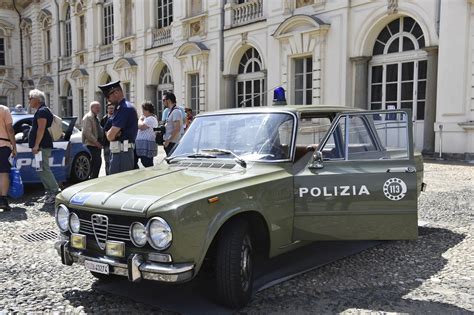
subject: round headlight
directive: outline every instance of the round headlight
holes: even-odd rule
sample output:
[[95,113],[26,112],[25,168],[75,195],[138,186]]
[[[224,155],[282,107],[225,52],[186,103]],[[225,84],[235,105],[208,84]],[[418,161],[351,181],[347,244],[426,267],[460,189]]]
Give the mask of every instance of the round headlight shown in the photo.
[[69,225],[70,231],[74,233],[78,233],[80,229],[80,221],[77,215],[78,214],[72,213],[71,214],[69,218]]
[[133,222],[130,228],[130,234],[131,240],[134,245],[138,247],[141,247],[145,245],[147,240],[146,235],[146,230],[145,226],[141,223],[137,222]]
[[62,232],[66,232],[68,231],[69,219],[69,211],[67,207],[63,204],[60,204],[56,209],[55,220],[56,218],[56,223],[59,228]]
[[164,219],[157,217],[150,220],[147,225],[147,230],[148,234],[147,235],[150,245],[154,248],[158,250],[163,250],[167,248],[171,244],[172,238],[172,233],[170,227]]

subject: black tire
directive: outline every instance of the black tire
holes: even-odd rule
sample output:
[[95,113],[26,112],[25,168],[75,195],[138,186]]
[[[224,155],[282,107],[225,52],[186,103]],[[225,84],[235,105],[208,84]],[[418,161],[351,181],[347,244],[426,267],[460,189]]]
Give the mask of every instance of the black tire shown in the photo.
[[251,298],[253,285],[253,269],[254,261],[253,244],[248,223],[243,220],[235,220],[225,227],[219,239],[217,251],[216,268],[217,295],[220,303],[235,309],[239,309],[247,304]]
[[74,182],[81,182],[86,180],[89,178],[91,171],[91,162],[90,158],[86,153],[82,152],[82,153],[77,154],[74,159],[71,168],[71,180]]

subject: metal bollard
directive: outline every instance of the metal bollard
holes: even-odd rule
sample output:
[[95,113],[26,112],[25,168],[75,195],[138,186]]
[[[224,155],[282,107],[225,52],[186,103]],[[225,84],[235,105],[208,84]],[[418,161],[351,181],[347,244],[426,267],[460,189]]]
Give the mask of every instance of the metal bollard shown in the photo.
[[443,126],[441,123],[439,126],[439,133],[440,131],[439,138],[439,159],[442,159],[442,136]]

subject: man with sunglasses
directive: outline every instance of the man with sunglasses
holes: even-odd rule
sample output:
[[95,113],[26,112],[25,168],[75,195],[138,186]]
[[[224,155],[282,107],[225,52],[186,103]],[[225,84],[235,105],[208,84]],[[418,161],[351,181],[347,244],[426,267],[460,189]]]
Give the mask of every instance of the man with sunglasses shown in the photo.
[[114,114],[108,120],[104,128],[106,133],[106,137],[110,142],[110,150],[111,156],[109,174],[113,174],[134,169],[134,144],[138,130],[138,118],[136,110],[130,102],[126,100],[120,85],[120,81],[116,81],[107,84],[98,86],[102,91],[107,100],[107,102],[115,106]]
[[162,100],[164,105],[169,109],[169,112],[165,126],[166,130],[165,134],[163,138],[164,142],[163,147],[168,157],[171,154],[175,147],[178,143],[181,137],[184,132],[183,127],[183,115],[181,111],[177,106],[176,101],[176,96],[170,92],[166,92],[164,95]]

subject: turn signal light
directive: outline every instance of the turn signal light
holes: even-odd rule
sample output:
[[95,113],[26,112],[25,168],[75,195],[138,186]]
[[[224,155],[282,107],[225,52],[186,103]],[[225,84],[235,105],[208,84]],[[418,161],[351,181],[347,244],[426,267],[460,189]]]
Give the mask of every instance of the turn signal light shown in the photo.
[[124,242],[114,241],[107,241],[106,244],[106,255],[108,256],[125,257],[125,244]]
[[86,237],[85,235],[77,234],[73,233],[71,236],[71,246],[74,248],[81,249],[85,249],[86,247]]
[[215,203],[219,201],[219,197],[215,196],[216,197],[212,197],[208,199],[208,203]]

